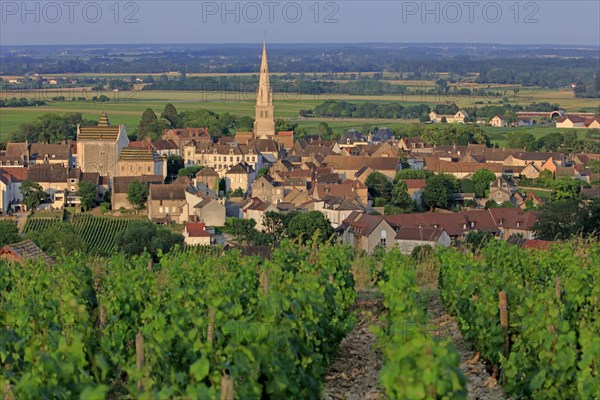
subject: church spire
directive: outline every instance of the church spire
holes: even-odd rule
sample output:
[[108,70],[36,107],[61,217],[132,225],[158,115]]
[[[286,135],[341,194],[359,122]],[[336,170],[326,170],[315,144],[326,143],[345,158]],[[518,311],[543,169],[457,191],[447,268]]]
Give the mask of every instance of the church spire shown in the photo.
[[266,47],[266,42],[264,39],[263,41],[262,58],[260,71],[259,86],[257,96],[257,106],[270,106],[272,103],[272,91],[270,85],[268,70],[268,63]]
[[262,58],[260,70],[260,74],[255,111],[254,136],[257,138],[271,137],[275,135],[274,112],[274,108],[272,102],[272,90],[270,84],[268,70],[268,64],[266,46],[266,41],[263,40]]

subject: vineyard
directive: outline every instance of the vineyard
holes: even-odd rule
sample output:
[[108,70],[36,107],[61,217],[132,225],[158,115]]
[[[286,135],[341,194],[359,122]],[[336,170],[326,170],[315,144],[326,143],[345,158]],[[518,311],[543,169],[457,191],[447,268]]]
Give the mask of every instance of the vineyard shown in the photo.
[[3,367],[0,377],[0,387],[16,398],[226,398],[318,398],[323,374],[341,339],[352,326],[352,318],[348,310],[355,300],[354,282],[350,271],[351,251],[340,247],[323,247],[317,250],[284,243],[273,255],[271,262],[254,257],[242,257],[236,252],[200,258],[184,253],[165,256],[155,265],[148,257],[130,258],[115,256],[101,264],[87,266],[82,259],[66,260],[51,269],[40,263],[28,263],[19,268],[7,268],[0,263],[0,328],[1,332],[0,361]]
[[596,243],[573,242],[557,245],[549,251],[528,252],[506,243],[494,243],[485,247],[479,255],[465,254],[455,249],[443,251],[440,255],[440,289],[443,302],[450,313],[455,315],[464,337],[471,342],[482,357],[493,365],[507,394],[514,398],[594,399],[600,397],[600,259],[600,246]]
[[392,251],[383,258],[383,268],[389,275],[389,279],[381,285],[384,296],[384,303],[388,311],[388,321],[387,328],[379,332],[380,345],[383,351],[384,366],[381,372],[381,380],[388,396],[392,399],[467,399],[466,380],[459,367],[459,355],[449,339],[438,339],[433,337],[428,329],[428,316],[424,310],[420,287],[417,282],[413,259],[403,255],[398,251]]
[[[307,247],[283,241],[268,260],[214,247],[178,248],[154,262],[147,254],[137,257],[86,258],[83,254],[62,260],[50,268],[42,263],[29,262],[15,269],[0,261],[0,387],[5,398],[208,398],[235,399],[274,398],[320,399],[329,365],[339,357],[340,342],[361,327],[356,323],[356,294],[352,265],[359,255],[351,248],[329,245]],[[454,332],[467,342],[456,346],[456,338],[439,334],[438,326],[431,327],[431,294],[418,285],[418,261],[395,250],[370,257],[368,268],[376,263],[379,292],[383,297],[379,324],[373,327],[375,343],[367,352],[379,351],[381,363],[374,373],[389,399],[472,399],[472,376],[465,372],[464,344],[472,345],[510,398],[600,398],[600,320],[600,247],[595,243],[572,242],[557,245],[548,251],[530,252],[502,242],[493,242],[474,254],[456,249],[439,249],[435,255],[440,268],[435,300],[441,311],[440,300],[453,316]],[[103,229],[125,229],[114,220],[83,215],[71,222],[89,244]],[[47,229],[52,220],[29,219],[24,229]],[[97,251],[108,251],[108,242],[98,240]],[[335,381],[345,382],[343,373]]]
[[[135,220],[123,218],[98,217],[87,214],[77,214],[72,218],[71,223],[76,231],[85,242],[90,253],[102,256],[109,256],[113,254],[117,234],[126,230],[130,223]],[[31,232],[39,232],[48,229],[51,225],[59,222],[59,219],[30,217],[25,224],[22,233],[25,235]]]

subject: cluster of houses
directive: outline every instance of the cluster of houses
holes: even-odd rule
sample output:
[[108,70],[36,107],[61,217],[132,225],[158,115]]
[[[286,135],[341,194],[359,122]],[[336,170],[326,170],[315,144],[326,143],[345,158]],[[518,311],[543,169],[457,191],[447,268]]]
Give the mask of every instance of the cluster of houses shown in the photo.
[[[0,206],[3,213],[24,209],[19,186],[25,179],[37,182],[50,197],[49,207],[59,209],[80,202],[76,194],[79,182],[86,181],[96,184],[98,202],[109,197],[113,210],[133,210],[126,192],[133,181],[146,183],[150,188],[146,207],[149,220],[163,224],[174,223],[183,224],[185,240],[190,244],[214,244],[214,228],[223,226],[227,217],[252,218],[260,231],[266,212],[320,211],[328,218],[342,242],[370,251],[377,245],[387,247],[398,246],[407,253],[419,244],[446,245],[473,230],[485,230],[503,239],[517,232],[530,240],[537,213],[525,210],[525,201],[532,199],[535,206],[544,202],[534,194],[518,192],[507,177],[536,178],[546,169],[558,176],[567,176],[588,182],[598,177],[585,164],[600,158],[597,154],[566,154],[554,152],[527,152],[520,149],[488,148],[482,145],[455,146],[432,146],[416,136],[397,140],[385,127],[365,137],[351,129],[337,141],[325,140],[315,135],[295,141],[291,132],[278,137],[254,137],[243,132],[232,137],[211,137],[204,128],[167,129],[159,141],[128,141],[124,126],[112,126],[104,113],[97,127],[78,127],[77,142],[59,144],[9,143],[5,151],[0,152]],[[472,210],[455,213],[430,212],[385,216],[371,214],[382,209],[374,206],[365,181],[376,170],[392,180],[402,167],[404,161],[412,168],[453,175],[459,179],[468,178],[481,169],[492,171],[498,179],[490,184],[489,197],[479,201],[513,202],[516,207]],[[166,165],[168,156],[181,156],[186,166],[203,166],[194,177],[180,176],[173,180],[168,179]],[[408,190],[414,201],[419,202],[426,185],[425,179],[406,179]],[[456,194],[460,200],[473,199],[474,194]],[[225,195],[234,191],[240,194],[237,198]]]
[[[599,177],[585,166],[591,161],[600,159],[598,154],[567,155],[562,153],[529,152],[518,149],[487,148],[483,145],[454,146],[433,146],[417,137],[397,138],[385,127],[365,136],[351,129],[338,140],[325,140],[318,136],[308,136],[296,141],[293,132],[276,132],[273,117],[272,91],[269,82],[266,50],[264,46],[253,132],[239,132],[234,136],[212,137],[206,127],[164,130],[161,140],[129,141],[124,125],[112,126],[106,113],[102,114],[97,126],[78,126],[76,142],[58,144],[26,143],[8,143],[6,150],[0,152],[0,212],[4,214],[24,210],[23,199],[19,189],[22,182],[28,180],[38,182],[51,200],[43,206],[57,209],[81,204],[77,193],[80,182],[91,182],[97,187],[97,201],[110,201],[112,210],[131,210],[135,207],[128,201],[128,190],[133,181],[148,184],[149,192],[146,207],[148,219],[161,224],[177,223],[184,225],[185,242],[191,245],[208,245],[216,242],[215,228],[224,226],[227,217],[254,219],[260,231],[267,212],[318,211],[326,216],[335,230],[339,241],[370,252],[378,246],[389,248],[396,246],[408,253],[418,245],[447,245],[474,230],[483,230],[505,239],[516,233],[526,239],[533,239],[532,227],[536,221],[536,212],[527,210],[526,203],[542,204],[534,193],[523,193],[512,186],[510,177],[537,178],[543,170],[549,170],[556,176],[567,176],[587,182]],[[406,167],[453,175],[458,179],[469,178],[480,169],[492,171],[498,179],[490,184],[489,199],[497,203],[512,202],[516,208],[473,209],[460,212],[435,212],[394,215],[382,215],[383,208],[375,207],[366,184],[368,176],[377,171],[392,181],[400,169]],[[186,167],[196,166],[203,167],[193,176],[168,177],[167,163],[171,156],[181,156]],[[426,185],[425,179],[406,179],[408,193],[418,204]],[[468,115],[460,110],[456,115],[430,115],[431,122],[464,122]],[[475,200],[473,193],[455,193],[455,201]],[[20,246],[31,250],[30,243]]]
[[[516,121],[512,121],[500,115],[496,115],[489,120],[478,120],[474,122],[480,125],[488,125],[494,127],[505,127],[514,126],[518,127],[529,126],[533,126],[536,119],[552,120],[554,117],[556,120],[555,124],[556,128],[573,128],[600,129],[600,117],[593,113],[582,113],[568,114],[563,110],[557,110],[548,112],[537,112],[525,111],[516,113]],[[445,123],[454,123],[463,124],[468,123],[469,114],[465,110],[460,110],[453,114],[439,114],[433,111],[429,114],[429,121],[434,124]]]

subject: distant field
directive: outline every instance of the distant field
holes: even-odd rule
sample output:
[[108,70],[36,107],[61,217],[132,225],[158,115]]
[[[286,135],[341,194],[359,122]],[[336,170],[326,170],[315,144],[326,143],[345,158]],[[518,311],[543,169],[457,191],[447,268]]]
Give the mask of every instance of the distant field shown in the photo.
[[[103,103],[87,101],[83,102],[49,102],[47,106],[15,108],[0,108],[0,141],[5,141],[9,132],[17,130],[19,125],[46,113],[82,112],[85,118],[97,119],[102,111],[107,111],[113,124],[125,124],[130,130],[138,125],[141,115],[146,108],[151,108],[159,115],[167,102],[172,102],[181,111],[205,108],[218,113],[228,112],[237,115],[254,116],[254,92],[235,92],[153,91],[133,91],[131,92],[109,92],[105,93],[112,101]],[[306,127],[316,126],[321,120],[327,122],[334,128],[359,128],[366,124],[373,126],[403,127],[411,122],[402,120],[375,120],[335,119],[307,120],[298,118],[299,110],[313,108],[324,101],[331,99],[361,102],[363,101],[386,102],[395,101],[406,105],[423,103],[437,104],[449,101],[455,102],[460,106],[473,106],[475,101],[487,104],[500,104],[501,99],[480,97],[471,98],[467,97],[446,98],[442,96],[400,95],[365,96],[341,94],[309,95],[302,94],[274,93],[275,117],[291,119]],[[545,89],[538,91],[529,89],[521,91],[519,101],[523,104],[546,101],[559,104],[568,111],[597,111],[599,103],[597,99],[575,99],[571,90],[553,90]],[[23,97],[49,100],[50,98],[61,95],[67,98],[78,97],[85,93],[81,89],[73,90],[64,89],[39,92],[1,92],[0,98]],[[502,132],[492,132],[493,142],[504,143],[505,139]],[[527,128],[539,136],[550,132],[549,128]],[[397,81],[403,83],[415,85],[428,83],[426,81]],[[507,96],[514,101],[514,93],[507,88]]]

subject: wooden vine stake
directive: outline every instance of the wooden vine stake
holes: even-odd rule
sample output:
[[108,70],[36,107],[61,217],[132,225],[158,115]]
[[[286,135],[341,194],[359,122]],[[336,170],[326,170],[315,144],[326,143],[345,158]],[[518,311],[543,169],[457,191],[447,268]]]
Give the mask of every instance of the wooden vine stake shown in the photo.
[[221,381],[221,400],[233,400],[234,398],[234,386],[232,378],[226,373],[223,373]]
[[260,285],[262,289],[264,297],[268,297],[269,293],[269,280],[268,271],[262,271],[260,275]]
[[104,305],[102,303],[99,308],[99,318],[100,328],[103,330],[106,324],[106,310]]
[[504,354],[507,358],[510,352],[510,348],[508,330],[509,319],[508,308],[507,295],[505,291],[500,291],[498,295],[499,295],[499,299],[500,319],[504,340]]
[[[136,352],[136,368],[139,372],[144,368],[144,338],[142,334],[138,333],[135,340]],[[141,377],[137,382],[137,388],[138,392],[141,392],[143,388]]]
[[208,342],[212,347],[214,339],[215,317],[215,312],[214,308],[210,307],[208,312],[209,318],[209,322],[207,330],[207,340]]
[[560,278],[557,276],[555,279],[555,293],[556,297],[560,302],[562,290]]

